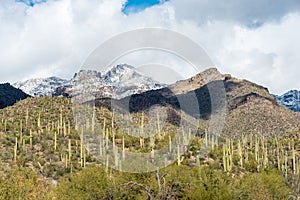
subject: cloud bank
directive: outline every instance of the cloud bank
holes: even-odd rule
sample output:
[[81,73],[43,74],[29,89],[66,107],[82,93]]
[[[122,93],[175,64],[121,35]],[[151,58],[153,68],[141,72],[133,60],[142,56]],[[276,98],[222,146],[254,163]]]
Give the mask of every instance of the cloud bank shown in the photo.
[[300,12],[299,0],[274,1],[270,0],[259,1],[231,0],[222,3],[216,0],[208,1],[191,0],[187,1],[173,0],[151,7],[139,12],[126,15],[122,11],[125,0],[51,0],[32,6],[11,0],[2,0],[0,6],[0,65],[1,69],[0,82],[11,82],[34,77],[60,76],[68,78],[78,71],[88,55],[104,41],[117,34],[138,28],[149,27],[158,27],[167,28],[185,34],[204,48],[214,61],[221,72],[227,73],[259,83],[269,88],[272,93],[280,94],[291,89],[300,89],[299,75],[300,71],[300,57],[298,53],[300,49]]

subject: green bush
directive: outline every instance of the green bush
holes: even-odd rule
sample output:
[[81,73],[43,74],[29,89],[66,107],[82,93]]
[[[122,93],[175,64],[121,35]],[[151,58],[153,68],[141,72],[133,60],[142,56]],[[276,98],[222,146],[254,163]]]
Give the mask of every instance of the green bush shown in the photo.
[[46,198],[47,193],[48,191],[48,187],[45,180],[38,177],[36,173],[29,169],[21,168],[13,168],[8,171],[4,177],[0,177],[0,199],[6,200],[11,199],[33,199],[33,200]]
[[113,197],[113,191],[115,187],[113,182],[109,179],[104,169],[97,167],[88,167],[83,170],[77,173],[72,174],[68,177],[62,178],[60,185],[54,189],[54,195],[56,198],[61,200],[66,199],[80,200],[85,199],[89,200],[112,199]]
[[245,175],[243,178],[238,181],[235,187],[236,197],[244,199],[266,199],[264,200],[271,199],[287,199],[287,198],[291,191],[288,187],[285,180],[278,171],[277,171],[273,169],[272,170],[261,172],[263,173],[254,173]]

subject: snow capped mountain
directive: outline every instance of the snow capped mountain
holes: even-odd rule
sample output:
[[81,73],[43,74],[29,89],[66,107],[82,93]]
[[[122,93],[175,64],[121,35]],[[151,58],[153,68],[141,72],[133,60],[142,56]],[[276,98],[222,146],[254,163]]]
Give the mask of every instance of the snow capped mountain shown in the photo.
[[57,77],[51,77],[47,78],[38,78],[27,80],[22,82],[22,81],[14,83],[13,86],[20,89],[26,93],[30,95],[35,97],[40,96],[44,96],[53,95],[55,92],[56,88],[60,87],[68,83],[68,81]]
[[141,93],[145,91],[159,89],[163,87],[163,85],[146,76],[143,75],[136,71],[135,68],[129,65],[124,64],[122,65],[118,65],[113,67],[105,73],[103,77],[103,81],[108,85],[112,85],[115,89],[113,94],[114,98],[122,98],[128,95]]
[[300,91],[294,90],[292,90],[286,93],[281,96],[274,95],[278,100],[281,104],[290,109],[296,112],[300,112]]
[[99,72],[91,70],[82,70],[77,73],[76,72],[74,76],[69,82],[69,86],[66,86],[66,88],[62,94],[64,96],[70,96],[85,95],[83,96],[91,95],[94,97],[98,98],[103,97],[111,97],[113,92],[113,86],[107,84],[103,81],[103,77],[101,76],[101,72]]
[[129,95],[141,93],[150,90],[154,90],[159,89],[165,86],[138,72],[130,65],[123,64],[121,65],[114,66],[108,70],[103,72],[99,72],[92,70],[82,70],[75,74],[72,79],[66,80],[55,77],[46,78],[42,79],[32,79],[22,82],[18,82],[14,84],[14,86],[33,96],[60,96],[60,95],[69,97],[84,93],[92,95],[97,98],[104,97],[112,97],[118,99],[122,98]]
[[120,65],[114,66],[110,69],[108,71],[104,71],[103,74],[104,74],[103,79],[107,84],[116,85],[121,84],[122,79],[123,81],[131,77],[136,73],[133,67],[129,65],[123,64],[124,65]]

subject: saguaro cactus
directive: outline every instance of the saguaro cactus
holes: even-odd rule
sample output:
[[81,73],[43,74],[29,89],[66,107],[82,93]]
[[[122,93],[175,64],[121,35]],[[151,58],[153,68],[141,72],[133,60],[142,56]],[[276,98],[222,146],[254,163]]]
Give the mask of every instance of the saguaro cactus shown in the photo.
[[39,129],[41,128],[41,124],[40,113],[38,114],[37,125]]
[[54,148],[55,152],[57,148],[57,134],[55,130],[54,132]]
[[32,148],[32,141],[33,137],[32,134],[32,130],[30,128],[30,138],[29,136],[30,144],[30,148]]
[[26,126],[28,126],[29,112],[27,108],[26,113],[25,122]]
[[7,119],[5,119],[4,124],[4,130],[6,133],[7,129]]
[[71,148],[71,139],[69,139],[68,142],[68,152],[69,162],[71,162],[72,153]]
[[125,159],[125,139],[123,134],[122,139],[122,157],[124,161]]
[[92,132],[94,135],[95,129],[95,111],[96,109],[94,105],[93,109],[92,122]]
[[184,159],[184,157],[180,155],[180,148],[178,144],[177,147],[177,163],[179,167]]
[[209,146],[208,145],[208,132],[206,128],[205,130],[205,147]]
[[[63,127],[63,115],[62,106],[60,109],[60,113],[59,126],[61,130]],[[60,129],[60,134],[62,132]]]
[[288,159],[287,152],[285,152],[284,161],[284,167],[285,177],[287,177],[288,171]]
[[257,138],[256,137],[255,144],[255,159],[258,163],[259,155],[259,142]]
[[71,125],[69,120],[68,123],[68,132],[67,130],[69,136],[71,133]]
[[83,161],[84,163],[84,157],[83,159],[84,155],[84,154],[83,150],[84,152],[83,144],[83,126],[81,132],[81,136],[80,140],[81,138],[80,143],[80,163],[82,168],[84,164]]
[[172,150],[172,139],[170,134],[169,136],[169,152],[173,151]]
[[266,144],[263,149],[264,149],[263,156],[263,168],[265,169],[268,165],[269,160],[268,157],[268,149]]
[[16,164],[17,158],[17,153],[18,143],[18,139],[16,136],[15,140],[14,153],[14,161]]
[[296,174],[296,162],[295,149],[294,140],[292,140],[292,145],[291,143],[292,147],[292,161],[293,169],[293,173]]
[[143,148],[144,148],[144,113],[142,113],[141,121],[140,126],[140,147]]
[[160,141],[162,137],[161,132],[160,128],[161,129],[160,127],[160,123],[159,114],[157,111],[157,132],[158,138]]
[[226,159],[227,161],[226,152],[226,147],[227,146],[223,145],[223,158],[222,156],[223,164],[224,172],[227,172],[227,162]]
[[238,144],[238,155],[240,160],[239,163],[242,168],[243,166],[243,158],[242,151],[243,153],[241,143],[239,139]]
[[277,162],[277,166],[278,170],[281,170],[281,166],[280,151],[279,142],[277,138],[275,138],[276,152]]
[[102,156],[103,154],[103,137],[100,137],[99,140],[99,156]]
[[227,143],[223,145],[223,163],[224,171],[226,172],[230,172],[232,169],[233,164],[232,157],[231,144],[230,140],[226,142]]

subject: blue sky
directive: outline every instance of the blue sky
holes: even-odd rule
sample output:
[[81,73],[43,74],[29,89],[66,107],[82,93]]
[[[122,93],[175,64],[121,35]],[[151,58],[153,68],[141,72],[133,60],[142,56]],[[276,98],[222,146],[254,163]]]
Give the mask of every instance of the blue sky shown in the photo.
[[160,4],[165,1],[157,0],[128,0],[125,4],[122,10],[123,12],[123,13],[127,14],[134,13],[142,11],[147,8],[152,6]]
[[29,6],[33,7],[35,4],[46,2],[46,0],[16,0],[16,2],[22,2],[28,5]]
[[[131,13],[136,13],[142,11],[147,8],[156,5],[158,5],[169,0],[163,0],[165,1],[159,0],[128,0],[123,6],[122,12],[126,14],[127,15]],[[36,4],[45,2],[48,0],[16,0],[16,2],[22,2],[32,7]]]

